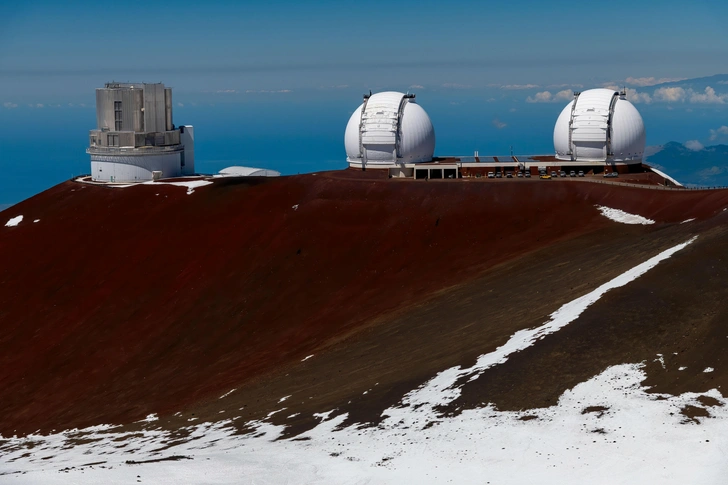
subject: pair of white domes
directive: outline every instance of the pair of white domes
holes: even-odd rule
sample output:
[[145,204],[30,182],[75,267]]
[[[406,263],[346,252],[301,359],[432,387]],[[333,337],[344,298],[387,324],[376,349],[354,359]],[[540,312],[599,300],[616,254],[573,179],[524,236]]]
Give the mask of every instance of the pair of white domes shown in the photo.
[[[631,163],[638,163],[642,161],[645,145],[645,130],[643,121],[637,109],[620,93],[607,89],[593,89],[575,94],[575,98],[562,110],[554,129],[554,146],[557,159],[577,161],[611,161]],[[396,92],[383,92],[369,95],[350,117],[345,134],[345,145],[348,163],[353,166],[388,166],[405,163],[418,163],[432,160],[435,146],[434,128],[428,114],[414,101],[414,96]]]

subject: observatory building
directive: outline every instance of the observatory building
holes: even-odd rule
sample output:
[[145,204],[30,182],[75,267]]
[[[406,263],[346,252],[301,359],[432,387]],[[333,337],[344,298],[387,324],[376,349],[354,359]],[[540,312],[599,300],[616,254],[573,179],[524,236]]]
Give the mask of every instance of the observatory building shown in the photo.
[[396,92],[369,93],[350,117],[345,132],[345,146],[349,168],[365,168],[388,169],[389,177],[423,179],[496,178],[528,178],[545,175],[544,179],[601,175],[612,177],[622,174],[638,174],[652,171],[643,162],[646,138],[643,120],[636,108],[626,98],[626,93],[607,89],[591,89],[574,93],[574,98],[561,112],[556,122],[553,135],[555,154],[543,155],[525,155],[481,156],[477,150],[470,156],[433,156],[435,147],[435,132],[429,116],[415,101],[415,95]]
[[91,156],[91,173],[93,181],[127,183],[194,174],[194,131],[192,126],[175,127],[172,120],[172,90],[161,83],[107,83],[104,88],[96,89],[96,104],[97,128],[90,131],[89,147],[86,152]]
[[592,89],[579,93],[574,93],[574,99],[563,109],[556,122],[553,135],[556,159],[565,161],[637,164],[642,162],[645,145],[645,130],[642,118],[636,108],[625,97],[625,93],[606,89]]
[[363,102],[352,114],[345,131],[345,147],[350,167],[363,168],[387,168],[399,167],[405,171],[405,165],[432,161],[435,145],[435,135],[433,126],[429,117],[423,108],[416,104],[414,94],[405,94],[397,92],[381,92],[364,96]]

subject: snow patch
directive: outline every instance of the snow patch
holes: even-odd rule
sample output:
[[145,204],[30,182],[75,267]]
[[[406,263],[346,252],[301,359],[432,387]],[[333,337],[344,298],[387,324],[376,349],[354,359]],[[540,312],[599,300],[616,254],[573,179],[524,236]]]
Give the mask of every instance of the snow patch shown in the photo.
[[193,181],[169,182],[152,181],[144,182],[144,184],[155,184],[153,185],[162,184],[183,187],[187,187],[187,195],[194,193],[194,189],[197,188],[212,184],[213,182],[206,180],[195,180]]
[[269,412],[266,417],[267,418],[269,418],[278,413],[283,411],[287,409],[285,406],[284,408],[283,408]]
[[281,398],[278,402],[279,403],[281,403],[285,401],[292,396],[290,395],[286,396],[285,396]]
[[598,205],[596,207],[598,208],[602,215],[616,222],[627,224],[640,224],[645,225],[654,224],[655,220],[648,219],[638,215],[628,213],[621,210]]
[[41,222],[40,221],[40,219],[36,219],[32,222],[35,223]]
[[681,222],[680,224],[684,224],[695,220],[695,218],[689,218],[691,219],[687,219]]
[[236,389],[231,389],[231,390],[227,392],[218,398],[221,399],[222,399],[233,393]]
[[411,427],[421,428],[438,419],[440,414],[435,410],[440,406],[446,406],[460,396],[462,390],[455,384],[463,378],[481,374],[486,370],[507,361],[510,355],[525,349],[546,336],[559,330],[578,318],[588,307],[599,299],[609,290],[621,287],[641,276],[661,262],[692,243],[698,236],[666,250],[607,282],[585,295],[563,305],[550,315],[550,319],[539,327],[521,330],[513,334],[509,340],[494,351],[479,357],[474,365],[468,368],[454,367],[441,372],[418,389],[407,394],[402,401],[402,406],[386,409],[382,415],[388,416],[388,422],[405,422]]
[[5,225],[7,227],[14,227],[18,225],[23,219],[23,215],[19,215],[8,220]]
[[709,373],[714,372],[714,368],[710,367],[706,367],[703,371],[705,373]]
[[313,357],[315,355],[313,354],[310,355],[302,359],[301,362],[303,362]]
[[322,422],[324,422],[328,420],[330,416],[334,411],[335,410],[330,410],[330,411],[319,413],[313,413],[313,417],[319,418]]
[[128,184],[108,184],[107,187],[120,188],[125,188],[140,185],[172,185],[187,188],[187,195],[194,193],[194,189],[212,184],[214,182],[207,180],[181,181],[177,182],[159,181],[150,180],[145,182]]

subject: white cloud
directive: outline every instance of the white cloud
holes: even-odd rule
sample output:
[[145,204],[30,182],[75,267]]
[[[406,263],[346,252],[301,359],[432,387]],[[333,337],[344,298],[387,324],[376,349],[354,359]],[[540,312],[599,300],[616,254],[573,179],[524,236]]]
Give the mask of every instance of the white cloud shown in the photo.
[[525,100],[530,103],[537,103],[550,102],[553,100],[553,96],[550,91],[537,92],[533,97],[530,96]]
[[341,84],[339,85],[319,86],[319,89],[345,89],[349,87],[349,85],[345,84]]
[[634,89],[630,88],[626,88],[626,99],[633,103],[646,103],[648,104],[652,102],[652,98],[648,93],[640,92]]
[[707,178],[712,176],[719,175],[725,172],[727,168],[723,167],[713,166],[712,167],[699,171],[697,174],[703,178]]
[[666,78],[644,77],[636,78],[632,77],[628,77],[625,81],[625,83],[641,87],[652,86],[658,84],[669,82],[673,82],[685,80],[685,78]]
[[653,94],[654,99],[659,101],[674,102],[684,101],[686,96],[686,90],[680,87],[663,87],[655,90]]
[[694,151],[698,151],[703,150],[704,147],[702,143],[701,143],[697,140],[689,140],[684,143],[684,146],[688,149]]
[[293,91],[289,89],[282,89],[280,90],[246,90],[245,93],[290,93]]
[[728,84],[728,81],[724,80],[722,81],[718,81],[717,84],[725,85]]
[[9,109],[13,109],[18,107],[18,105],[14,103],[8,102],[4,102],[3,105],[4,108]]
[[566,88],[578,88],[580,89],[584,87],[582,84],[555,84],[553,85],[546,86],[546,87],[551,89]]
[[179,103],[178,101],[177,106],[182,107],[184,107],[184,104],[180,102]]
[[693,103],[721,104],[725,104],[726,100],[728,100],[728,95],[725,94],[721,95],[717,95],[715,91],[712,87],[709,86],[705,88],[704,93],[696,93],[691,91],[690,102]]
[[606,83],[602,84],[602,86],[603,88],[608,89],[615,91],[621,91],[621,87],[616,84],[612,83]]
[[409,89],[425,89],[425,87],[421,85],[417,84],[414,84],[409,86]]
[[510,84],[506,85],[504,85],[498,86],[502,89],[511,90],[516,90],[535,89],[540,87],[539,85],[533,84]]
[[544,91],[536,93],[534,96],[530,96],[525,100],[529,103],[545,103],[571,100],[573,97],[573,91],[566,89],[553,94],[549,91]]
[[473,86],[469,85],[454,83],[445,83],[441,86],[445,88],[456,89],[468,89],[473,88],[471,87]]
[[720,139],[718,138],[728,137],[728,126],[724,125],[716,129],[711,129],[710,132],[710,140],[713,141]]
[[492,121],[492,123],[496,128],[500,130],[508,126],[507,125],[507,124],[503,122],[501,122],[498,118],[494,118]]

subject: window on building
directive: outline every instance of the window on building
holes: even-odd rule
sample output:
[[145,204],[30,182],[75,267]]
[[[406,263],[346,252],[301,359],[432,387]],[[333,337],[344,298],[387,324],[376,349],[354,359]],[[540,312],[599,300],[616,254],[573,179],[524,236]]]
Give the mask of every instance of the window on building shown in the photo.
[[115,123],[115,131],[122,131],[123,127],[122,118],[122,101],[114,101]]
[[107,137],[108,146],[119,146],[119,135],[117,134],[108,134]]

